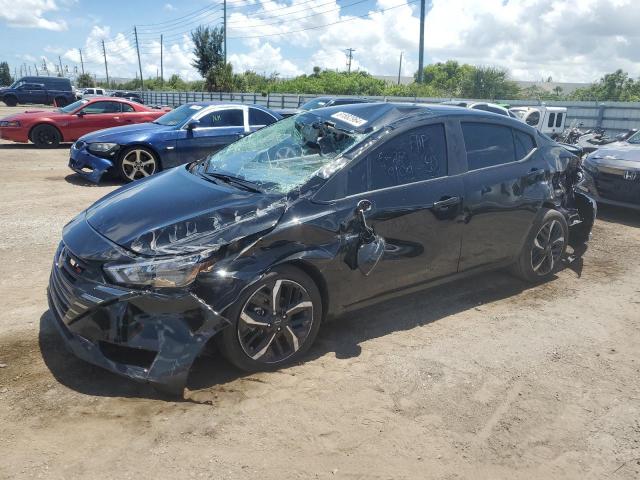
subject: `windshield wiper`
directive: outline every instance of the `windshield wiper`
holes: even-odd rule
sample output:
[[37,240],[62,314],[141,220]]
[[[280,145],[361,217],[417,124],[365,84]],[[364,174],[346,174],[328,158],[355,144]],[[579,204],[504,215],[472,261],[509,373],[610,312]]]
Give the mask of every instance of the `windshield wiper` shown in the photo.
[[205,172],[203,172],[202,175],[209,178],[213,178],[224,182],[229,184],[233,184],[242,188],[248,191],[256,193],[265,193],[257,187],[255,183],[229,174]]

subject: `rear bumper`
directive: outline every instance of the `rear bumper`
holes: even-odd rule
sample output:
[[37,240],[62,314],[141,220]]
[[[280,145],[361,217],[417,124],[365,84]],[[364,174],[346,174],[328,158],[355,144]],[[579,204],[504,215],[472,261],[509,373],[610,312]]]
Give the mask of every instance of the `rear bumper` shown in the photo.
[[150,383],[165,391],[178,394],[183,392],[191,365],[209,339],[228,325],[229,321],[215,312],[209,305],[190,292],[184,291],[173,294],[163,294],[150,291],[131,290],[102,283],[86,280],[81,276],[74,276],[70,261],[74,256],[62,243],[55,256],[47,292],[49,307],[54,319],[54,324],[70,350],[81,359],[110,371],[138,381]]
[[0,127],[0,138],[6,140],[23,143],[28,143],[28,132],[20,127]]
[[86,148],[77,149],[74,144],[70,150],[69,168],[93,183],[99,183],[103,175],[109,170],[115,166],[112,160],[96,156],[87,151]]

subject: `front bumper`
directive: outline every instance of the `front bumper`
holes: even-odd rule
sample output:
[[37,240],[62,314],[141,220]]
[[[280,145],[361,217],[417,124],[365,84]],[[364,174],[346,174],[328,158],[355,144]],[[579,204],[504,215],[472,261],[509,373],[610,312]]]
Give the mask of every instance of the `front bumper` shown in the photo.
[[97,156],[91,153],[87,150],[86,145],[78,146],[78,141],[71,146],[70,153],[69,167],[74,171],[93,183],[99,183],[103,175],[110,169],[114,167],[114,161],[109,159]]
[[186,291],[170,294],[128,289],[84,278],[83,273],[94,267],[74,255],[62,242],[54,260],[47,293],[50,308],[57,328],[69,349],[80,358],[90,363],[135,380],[150,383],[165,391],[178,394],[183,392],[191,365],[209,339],[231,323],[194,294]]
[[640,209],[640,172],[631,180],[624,178],[625,170],[612,170],[614,169],[602,170],[585,170],[585,177],[578,188],[583,191],[588,193],[596,202],[611,205],[635,209]]
[[23,143],[28,143],[28,132],[24,128],[20,127],[0,127],[0,139]]

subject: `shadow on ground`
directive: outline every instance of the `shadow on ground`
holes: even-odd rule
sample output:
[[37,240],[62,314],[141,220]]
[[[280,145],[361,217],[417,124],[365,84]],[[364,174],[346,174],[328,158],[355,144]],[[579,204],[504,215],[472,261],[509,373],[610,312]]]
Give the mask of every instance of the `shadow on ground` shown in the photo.
[[49,149],[50,150],[70,149],[71,143],[63,143],[56,146],[43,148],[37,147],[33,144],[29,143],[2,143],[0,146],[0,150],[36,150],[40,151]]
[[112,178],[105,178],[105,180],[97,184],[90,181],[75,172],[74,174],[67,175],[64,179],[67,183],[78,186],[99,188],[102,187],[106,187],[121,186],[122,182]]
[[[314,346],[303,358],[302,363],[312,361],[328,353],[334,353],[337,359],[349,359],[360,355],[362,343],[368,340],[385,336],[393,332],[407,330],[426,325],[454,314],[515,295],[526,289],[529,285],[506,273],[498,271],[484,274],[397,298],[372,307],[348,314],[334,321],[324,324]],[[51,313],[47,311],[41,316],[39,341],[41,353],[48,368],[59,382],[72,389],[85,394],[97,396],[168,398],[147,385],[139,384],[83,362],[66,350],[64,344],[52,325]],[[216,352],[201,357],[194,364],[189,378],[188,389],[194,391],[223,385],[248,375],[231,365]]]
[[612,223],[618,223],[627,226],[638,228],[640,228],[640,210],[637,210],[621,207],[603,204],[598,204],[598,211],[597,216],[599,220]]

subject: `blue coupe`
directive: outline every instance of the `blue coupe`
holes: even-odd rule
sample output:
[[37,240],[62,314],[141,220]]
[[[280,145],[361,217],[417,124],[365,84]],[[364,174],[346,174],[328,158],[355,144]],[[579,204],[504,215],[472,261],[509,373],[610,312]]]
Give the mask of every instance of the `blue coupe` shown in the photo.
[[245,105],[214,102],[186,103],[150,123],[123,126],[97,131],[83,136],[71,146],[69,167],[90,181],[98,183],[107,170],[117,174],[125,181],[129,182],[151,175],[162,170],[201,159],[219,150],[254,131],[278,121],[282,118],[279,114],[257,105]]

